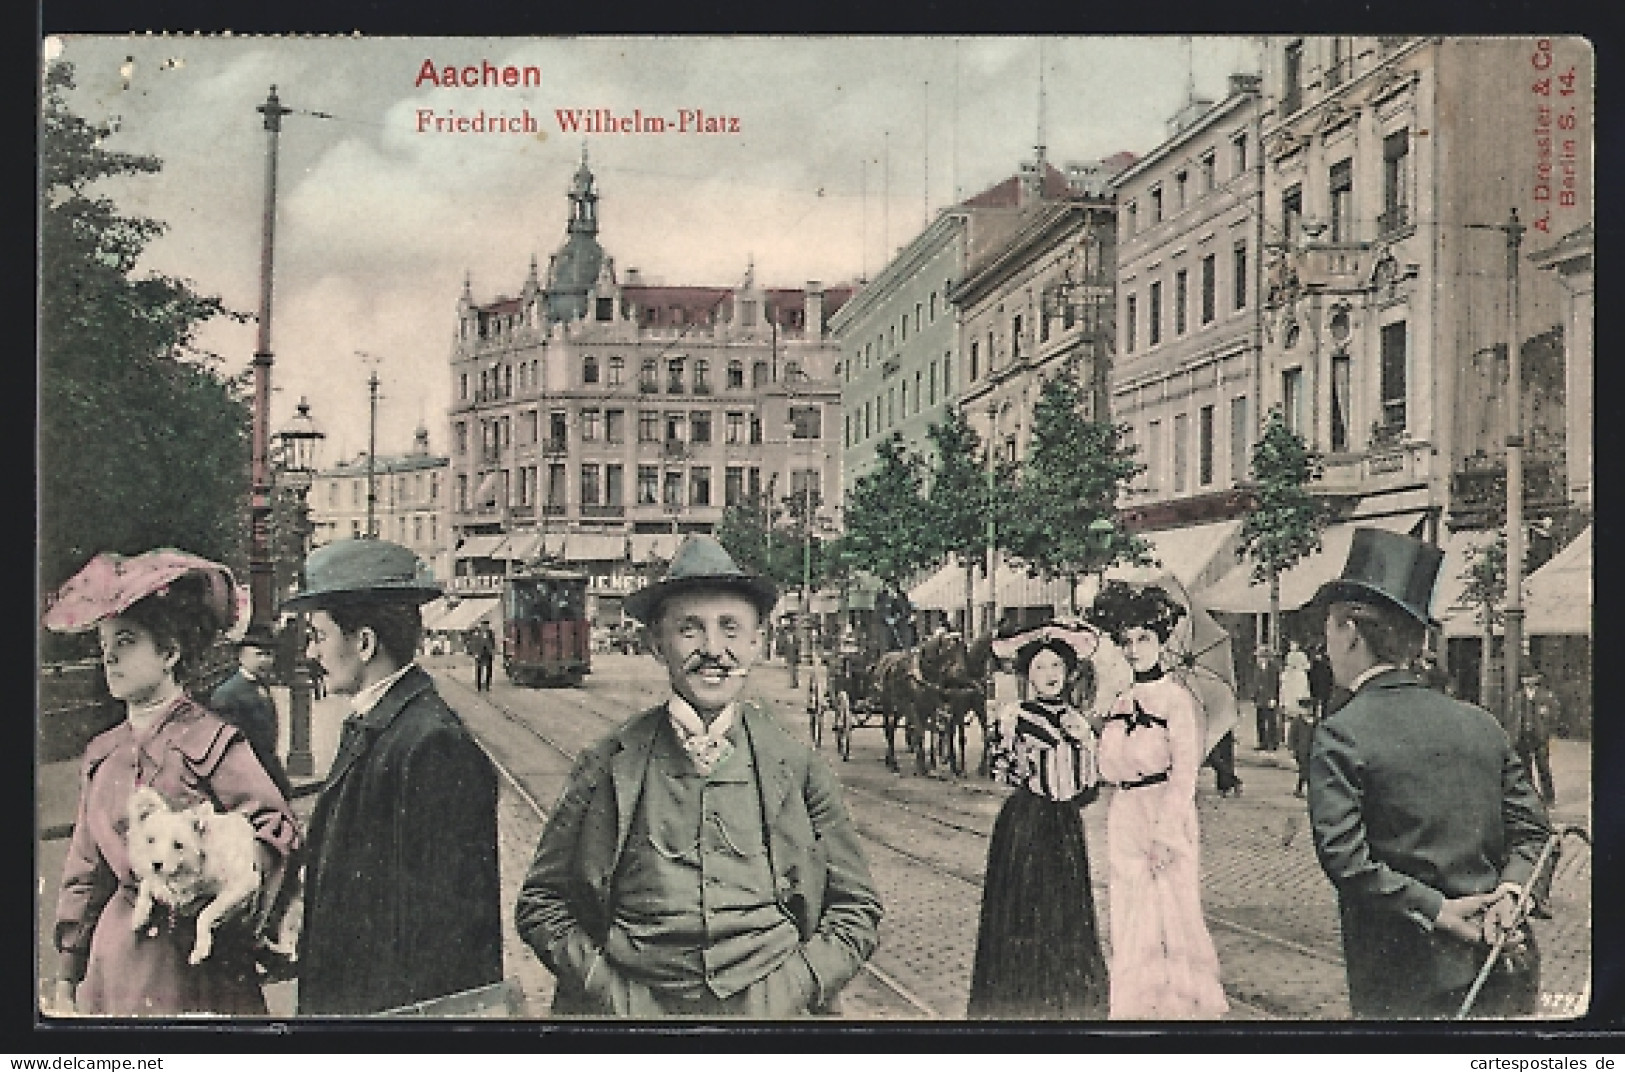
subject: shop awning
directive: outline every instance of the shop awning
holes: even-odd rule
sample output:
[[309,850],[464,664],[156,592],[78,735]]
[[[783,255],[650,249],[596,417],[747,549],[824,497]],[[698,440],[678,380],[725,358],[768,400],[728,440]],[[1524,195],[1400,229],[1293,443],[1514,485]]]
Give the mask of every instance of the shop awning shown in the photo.
[[[1356,527],[1379,528],[1401,533],[1408,533],[1423,518],[1421,511],[1329,526],[1321,533],[1321,549],[1282,574],[1280,578],[1280,606],[1283,611],[1296,610],[1308,603],[1322,584],[1339,576],[1346,561]],[[1227,572],[1217,583],[1192,593],[1206,609],[1236,613],[1267,613],[1269,609],[1269,586],[1267,582],[1253,583],[1252,576],[1252,561],[1243,561]]]
[[1215,583],[1235,567],[1241,520],[1230,520],[1178,528],[1137,534],[1152,545],[1152,553],[1159,564],[1152,567],[1118,566],[1106,571],[1107,580],[1150,581],[1170,572],[1191,592]]
[[599,562],[622,561],[626,558],[627,545],[625,535],[591,534],[574,533],[569,535],[565,543],[564,559],[569,562]]
[[455,553],[457,559],[493,558],[507,538],[500,535],[474,535],[465,537]]
[[[1001,562],[997,571],[997,602],[1000,608],[1045,606],[1066,607],[1068,598],[1067,580],[1030,576],[1024,567]],[[947,612],[963,609],[965,605],[965,575],[963,567],[951,561],[941,567],[932,575],[909,590],[909,600],[916,610],[935,610]],[[973,602],[979,606],[987,602],[987,587],[978,570],[974,577]]]
[[492,557],[517,562],[528,562],[534,560],[539,554],[542,544],[542,536],[537,533],[520,533],[509,535],[493,553]]
[[422,625],[424,629],[436,629],[440,628],[439,622],[453,609],[446,596],[440,596],[421,607]]
[[[1593,530],[1589,526],[1566,547],[1524,580],[1525,635],[1591,635],[1593,612]],[[1446,635],[1450,637],[1482,636],[1483,627],[1473,606],[1463,606],[1452,610],[1443,620]],[[1485,540],[1494,539],[1493,534],[1474,534]],[[1496,633],[1504,631],[1497,624]]]
[[634,534],[630,536],[631,546],[631,562],[641,564],[646,563],[656,557],[664,562],[671,562],[682,537],[675,534]]
[[1434,616],[1442,622],[1446,636],[1481,635],[1482,627],[1477,618],[1478,607],[1465,602],[1463,598],[1468,582],[1464,576],[1477,548],[1493,543],[1497,537],[1494,531],[1453,532],[1441,543],[1444,554],[1431,605]]
[[496,597],[464,597],[440,619],[434,628],[446,631],[458,631],[465,630],[483,620],[494,626],[499,625],[500,599]]

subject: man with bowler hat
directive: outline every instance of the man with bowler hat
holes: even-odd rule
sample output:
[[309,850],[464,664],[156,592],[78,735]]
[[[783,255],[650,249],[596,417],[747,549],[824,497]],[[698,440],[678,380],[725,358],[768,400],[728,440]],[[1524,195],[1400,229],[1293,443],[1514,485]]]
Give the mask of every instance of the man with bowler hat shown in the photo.
[[228,723],[237,727],[248,742],[254,754],[285,799],[292,799],[291,783],[276,750],[278,735],[278,713],[268,683],[276,656],[276,637],[267,625],[253,624],[238,643],[238,669],[212,692],[208,707]]
[[487,623],[482,621],[476,625],[470,634],[468,644],[469,650],[475,661],[475,686],[477,691],[490,691],[496,643],[494,634]]
[[350,539],[323,545],[306,559],[306,588],[287,605],[311,611],[310,651],[323,667],[330,691],[349,698],[351,711],[308,829],[304,925],[299,946],[298,1011],[302,1014],[366,1014],[390,1010],[501,981],[495,773],[490,761],[414,659],[421,630],[420,605],[440,594],[438,586],[418,577],[416,556],[406,547],[378,539]]
[[588,1016],[731,1016],[777,1019],[830,1010],[838,991],[855,975],[875,946],[881,906],[835,778],[810,748],[792,739],[768,710],[740,695],[759,656],[776,592],[771,581],[741,571],[718,541],[708,536],[689,536],[678,550],[665,578],[629,596],[625,610],[646,624],[653,648],[667,667],[672,697],[634,717],[581,756],[542,834],[515,911],[519,933],[557,978],[553,1012]]
[[1471,1009],[1475,1016],[1532,1015],[1538,999],[1539,957],[1531,934],[1515,924],[1517,900],[1550,833],[1546,814],[1507,735],[1490,713],[1427,688],[1404,668],[1417,654],[1430,621],[1428,604],[1442,557],[1438,548],[1396,533],[1357,528],[1341,578],[1324,584],[1313,602],[1325,611],[1326,651],[1336,683],[1353,695],[1315,730],[1310,760],[1309,803],[1314,842],[1322,867],[1338,891],[1351,1008],[1356,1017],[1380,1019],[1454,1017],[1497,936],[1508,938],[1508,950]]

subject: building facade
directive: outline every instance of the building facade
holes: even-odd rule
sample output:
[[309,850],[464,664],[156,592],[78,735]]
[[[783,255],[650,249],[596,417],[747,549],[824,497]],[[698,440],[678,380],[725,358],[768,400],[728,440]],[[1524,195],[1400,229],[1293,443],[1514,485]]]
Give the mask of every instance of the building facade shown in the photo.
[[[407,546],[431,569],[433,578],[444,581],[452,575],[450,551],[453,537],[448,514],[448,481],[450,458],[431,452],[428,429],[418,427],[411,452],[398,455],[378,455],[372,469],[374,536]],[[308,496],[313,545],[367,535],[369,480],[367,457],[363,454],[318,471]]]

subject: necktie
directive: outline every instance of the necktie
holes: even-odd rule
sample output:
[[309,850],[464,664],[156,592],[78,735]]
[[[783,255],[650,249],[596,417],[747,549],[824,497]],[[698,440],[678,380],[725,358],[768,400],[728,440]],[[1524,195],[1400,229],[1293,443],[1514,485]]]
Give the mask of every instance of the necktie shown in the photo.
[[734,746],[726,737],[735,720],[735,707],[731,703],[715,718],[709,728],[687,704],[675,700],[668,705],[671,721],[685,750],[699,773],[707,777],[733,754]]

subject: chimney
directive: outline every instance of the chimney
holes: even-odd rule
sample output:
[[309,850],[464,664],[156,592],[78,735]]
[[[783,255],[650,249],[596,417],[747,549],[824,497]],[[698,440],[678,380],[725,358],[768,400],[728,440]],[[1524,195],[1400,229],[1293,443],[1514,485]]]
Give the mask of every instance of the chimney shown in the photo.
[[625,274],[625,286],[638,286],[642,285],[640,269],[633,267],[627,267]]
[[820,281],[813,280],[808,282],[805,289],[805,336],[810,339],[820,339],[823,333],[823,291]]

